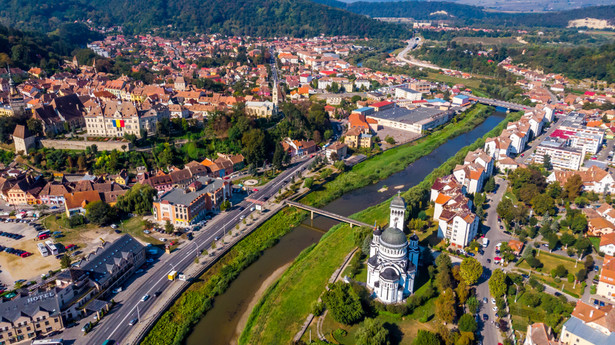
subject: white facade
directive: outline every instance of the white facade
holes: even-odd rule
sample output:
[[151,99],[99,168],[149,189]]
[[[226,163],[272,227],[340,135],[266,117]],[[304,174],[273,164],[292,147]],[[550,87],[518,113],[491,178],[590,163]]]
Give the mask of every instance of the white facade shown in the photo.
[[554,169],[573,170],[579,170],[584,158],[584,152],[582,151],[575,150],[562,147],[553,147],[547,146],[540,144],[542,145],[537,146],[535,153],[535,158],[536,163],[541,164],[543,163],[544,155],[549,155],[551,164]]
[[450,244],[462,248],[468,246],[469,244],[476,235],[478,231],[479,221],[478,217],[472,214],[467,214],[464,216],[457,213],[452,219],[439,218],[438,235],[439,238],[445,238],[449,240]]
[[370,257],[368,261],[367,287],[372,290],[377,298],[384,303],[388,304],[401,302],[414,291],[414,283],[416,276],[419,257],[418,238],[415,234],[408,241],[403,231],[403,217],[406,212],[400,213],[401,205],[405,209],[405,203],[401,197],[396,196],[391,203],[391,211],[390,220],[396,224],[402,224],[402,228],[396,228],[392,226],[383,231],[375,229],[370,247]]

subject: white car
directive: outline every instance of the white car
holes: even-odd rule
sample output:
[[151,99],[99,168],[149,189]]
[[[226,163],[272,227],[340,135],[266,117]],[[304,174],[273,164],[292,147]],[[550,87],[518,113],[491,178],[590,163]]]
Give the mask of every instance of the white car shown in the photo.
[[129,325],[132,326],[136,324],[138,320],[138,319],[135,318],[135,319],[130,320]]
[[148,295],[150,294],[147,294],[143,296],[141,300],[141,302],[144,302],[148,300],[150,296]]
[[491,309],[495,312],[499,311],[498,310],[497,306],[495,306]]
[[495,298],[492,298],[491,300],[492,304],[496,304],[496,302]]

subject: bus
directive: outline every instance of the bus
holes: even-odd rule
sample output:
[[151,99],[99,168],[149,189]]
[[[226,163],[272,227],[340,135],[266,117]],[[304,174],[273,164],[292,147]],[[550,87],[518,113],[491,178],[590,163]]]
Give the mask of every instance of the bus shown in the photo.
[[44,244],[40,243],[37,244],[37,245],[40,252],[43,257],[49,256],[49,252],[47,248]]
[[63,339],[46,339],[42,340],[33,340],[31,343],[31,345],[63,345]]
[[48,247],[51,253],[51,254],[55,255],[59,254],[59,252],[57,246],[50,240],[46,240],[48,241],[45,241],[46,246]]

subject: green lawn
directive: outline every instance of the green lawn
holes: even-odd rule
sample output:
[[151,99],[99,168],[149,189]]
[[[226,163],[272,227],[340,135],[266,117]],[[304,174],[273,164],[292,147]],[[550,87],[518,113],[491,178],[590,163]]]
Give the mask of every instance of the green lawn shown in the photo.
[[153,237],[153,234],[148,235],[143,232],[144,228],[143,223],[143,217],[133,217],[121,223],[120,229],[124,232],[138,239],[147,243],[151,243],[153,245],[160,245],[164,243]]
[[480,80],[475,78],[467,79],[460,78],[446,75],[434,72],[429,72],[427,79],[447,83],[458,84],[462,84],[470,88],[474,89],[480,87]]
[[589,237],[589,239],[593,246],[596,253],[598,253],[600,250],[600,237]]
[[[564,286],[564,291],[574,296],[582,296],[583,290],[580,283],[577,284],[569,283],[566,277],[562,278],[560,282],[556,282],[554,278],[552,278],[550,274],[553,269],[559,265],[564,265],[569,273],[575,274],[584,267],[583,262],[576,263],[574,259],[553,254],[545,251],[539,250],[540,254],[536,257],[541,261],[544,266],[538,270],[532,270],[532,275],[542,281],[555,288],[560,289]],[[529,270],[532,268],[524,261],[516,265],[517,267]]]

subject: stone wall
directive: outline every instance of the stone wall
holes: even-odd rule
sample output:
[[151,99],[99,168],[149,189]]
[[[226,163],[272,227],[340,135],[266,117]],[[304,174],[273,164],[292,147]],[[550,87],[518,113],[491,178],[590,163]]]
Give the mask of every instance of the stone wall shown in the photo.
[[[116,149],[119,151],[127,151],[132,148],[132,144],[129,142],[123,142],[111,141],[107,142],[95,141],[71,140],[62,140],[48,139],[44,139],[40,141],[43,147],[48,148],[60,149],[67,150],[85,150],[89,146],[96,145],[99,151],[110,151]],[[121,149],[123,145],[125,148]]]

